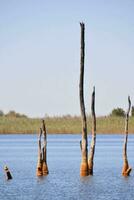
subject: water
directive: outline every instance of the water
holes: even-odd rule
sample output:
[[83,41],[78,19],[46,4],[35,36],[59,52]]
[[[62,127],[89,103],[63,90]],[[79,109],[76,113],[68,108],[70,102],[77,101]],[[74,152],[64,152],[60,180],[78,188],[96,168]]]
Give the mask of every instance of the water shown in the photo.
[[[79,135],[73,135],[48,135],[48,159],[49,175],[43,178],[37,178],[36,175],[37,153],[37,135],[0,135],[0,200],[80,200],[128,200],[133,199],[134,191],[134,174],[132,170],[131,177],[125,178],[121,176],[122,164],[122,153],[123,135],[97,135],[97,140],[94,164],[94,176],[90,176],[85,178],[80,178],[79,173],[81,154],[79,144],[81,136]],[[128,154],[129,164],[134,168],[134,161],[133,157],[134,147],[134,135],[129,135],[128,146]],[[3,167],[6,163],[9,167],[13,176],[12,180],[6,182],[4,174]]]

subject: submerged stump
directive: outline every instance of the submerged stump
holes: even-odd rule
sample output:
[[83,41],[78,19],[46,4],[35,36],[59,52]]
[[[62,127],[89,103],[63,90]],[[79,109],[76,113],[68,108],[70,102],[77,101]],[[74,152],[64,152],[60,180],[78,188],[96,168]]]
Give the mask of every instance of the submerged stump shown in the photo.
[[[38,143],[38,160],[36,172],[36,175],[39,176],[47,175],[49,173],[47,163],[47,152],[46,154],[47,150],[47,135],[46,131],[45,122],[46,121],[42,120],[42,127],[40,129]],[[42,145],[42,139],[41,141],[42,136],[43,134],[43,147],[41,147]]]
[[12,179],[12,176],[10,171],[8,167],[6,166],[4,166],[5,176],[6,176],[6,180],[8,180]]
[[129,96],[128,98],[128,110],[126,114],[125,125],[125,135],[123,149],[123,162],[122,175],[125,176],[129,176],[132,169],[129,165],[127,155],[127,148],[128,134],[128,128],[129,116],[131,105],[131,101]]

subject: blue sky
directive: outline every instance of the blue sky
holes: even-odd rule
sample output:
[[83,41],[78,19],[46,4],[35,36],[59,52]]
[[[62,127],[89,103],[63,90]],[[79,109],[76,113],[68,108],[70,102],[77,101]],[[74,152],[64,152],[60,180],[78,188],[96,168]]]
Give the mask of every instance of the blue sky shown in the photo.
[[85,69],[85,96],[86,112],[90,114],[90,105],[92,89],[95,84],[96,88],[96,115],[106,115],[110,113],[113,108],[118,107],[127,108],[127,96],[131,95],[132,104],[134,104],[134,88],[133,84],[134,80],[134,58],[133,54],[134,50],[134,0],[79,0],[52,0],[0,0],[0,92],[0,109],[6,112],[13,110],[33,117],[44,116],[45,114],[52,115],[63,115],[67,114],[80,115],[79,96],[79,86],[80,54],[80,29],[79,22],[84,21],[86,26],[85,33],[86,46]]

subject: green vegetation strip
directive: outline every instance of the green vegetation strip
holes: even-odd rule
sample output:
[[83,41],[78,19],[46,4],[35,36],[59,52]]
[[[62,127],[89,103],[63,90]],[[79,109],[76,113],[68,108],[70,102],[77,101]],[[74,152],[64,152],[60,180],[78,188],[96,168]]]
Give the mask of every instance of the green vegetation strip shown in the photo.
[[[17,134],[21,133],[25,134],[30,133],[37,133],[39,130],[41,122],[41,119],[37,118],[19,117],[21,118],[13,117],[1,116],[0,119],[0,133],[3,134]],[[81,133],[81,118],[79,117],[63,116],[65,117],[49,117],[45,118],[47,130],[48,133],[72,133],[74,134]],[[124,133],[125,119],[124,117],[117,117],[109,116],[107,117],[98,117],[97,120],[97,133],[106,133],[110,134],[119,133]],[[134,117],[130,117],[129,124],[129,133],[134,133]],[[88,133],[91,133],[91,117],[87,118],[88,124]]]

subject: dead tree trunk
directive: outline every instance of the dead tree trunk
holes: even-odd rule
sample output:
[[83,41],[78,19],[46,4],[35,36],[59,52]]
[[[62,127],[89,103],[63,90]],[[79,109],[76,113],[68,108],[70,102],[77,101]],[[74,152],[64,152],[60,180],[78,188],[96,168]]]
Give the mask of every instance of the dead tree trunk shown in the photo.
[[133,168],[129,167],[127,156],[127,147],[128,133],[128,126],[129,116],[131,105],[131,101],[129,96],[128,98],[128,110],[126,114],[125,127],[125,135],[123,149],[123,164],[122,175],[125,176],[129,176],[130,173],[132,169]]
[[[47,159],[47,152],[46,154],[47,146],[47,135],[46,131],[45,122],[46,121],[42,120],[42,128],[40,128],[40,130],[38,142],[38,160],[36,174],[38,176],[46,175],[50,172],[48,172]],[[43,134],[43,140],[44,138],[43,142],[44,144],[43,143],[43,148],[40,146],[42,146],[42,142],[41,140]]]
[[81,147],[82,157],[80,169],[80,175],[83,176],[87,176],[88,174],[88,166],[87,157],[88,153],[87,144],[87,126],[85,110],[84,97],[84,90],[83,92],[84,84],[84,65],[85,49],[85,37],[84,39],[85,31],[85,27],[84,23],[80,23],[81,31],[81,46],[80,69],[80,77],[79,88],[80,104],[81,113],[82,127],[82,138]]
[[96,121],[95,106],[95,86],[93,89],[91,104],[92,120],[92,138],[91,142],[89,155],[88,160],[88,166],[89,174],[92,175],[93,175],[93,171],[94,157],[95,150],[96,138]]
[[43,157],[42,162],[42,171],[43,175],[47,175],[49,173],[47,163],[47,136],[45,122],[46,121],[42,120],[42,127],[44,139],[44,146],[42,150]]
[[41,143],[42,129],[40,128],[39,136],[38,141],[38,161],[37,165],[36,174],[38,176],[42,176],[43,175],[42,170],[42,156]]

